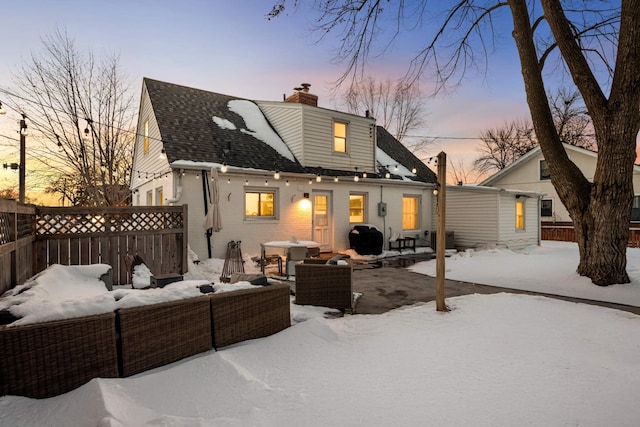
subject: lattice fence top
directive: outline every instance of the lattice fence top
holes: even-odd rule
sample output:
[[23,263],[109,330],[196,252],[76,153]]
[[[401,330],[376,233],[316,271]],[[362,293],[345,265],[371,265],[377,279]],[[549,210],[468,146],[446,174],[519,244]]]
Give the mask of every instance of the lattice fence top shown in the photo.
[[9,213],[5,212],[0,212],[0,245],[6,244],[13,241],[12,236],[12,230],[11,219],[13,215]]
[[67,212],[63,211],[47,213],[41,212],[35,219],[36,235],[84,234],[124,233],[148,231],[183,229],[184,221],[182,211],[176,210],[172,211],[109,212]]

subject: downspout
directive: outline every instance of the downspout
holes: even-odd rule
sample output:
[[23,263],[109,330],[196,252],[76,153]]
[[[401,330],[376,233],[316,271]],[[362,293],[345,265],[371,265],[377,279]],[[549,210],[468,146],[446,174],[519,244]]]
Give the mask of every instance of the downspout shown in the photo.
[[[201,170],[202,176],[203,199],[204,205],[204,212],[206,217],[208,213],[208,196],[209,192],[207,190],[208,183],[207,170]],[[211,243],[211,237],[212,233],[211,229],[207,229],[205,234],[206,236],[208,254],[208,258],[212,258]]]
[[176,188],[174,191],[175,197],[166,199],[166,202],[171,204],[176,203],[181,200],[182,192],[182,181],[183,169],[178,170],[178,176]]
[[537,242],[538,246],[541,246],[541,227],[542,229],[541,222],[541,214],[540,216],[541,209],[541,205],[542,197],[544,196],[538,196],[538,204],[537,208],[538,216],[538,236]]

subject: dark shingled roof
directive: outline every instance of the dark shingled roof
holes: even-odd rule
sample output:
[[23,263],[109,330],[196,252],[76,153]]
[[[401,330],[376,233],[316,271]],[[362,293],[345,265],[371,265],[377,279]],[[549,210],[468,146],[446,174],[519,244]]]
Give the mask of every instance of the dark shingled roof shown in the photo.
[[[145,78],[144,80],[155,114],[168,161],[185,160],[200,162],[226,163],[231,166],[268,170],[272,170],[277,166],[281,171],[302,173],[304,169],[297,161],[293,162],[280,154],[268,144],[241,130],[248,128],[241,116],[229,110],[228,103],[232,100],[252,101],[244,99]],[[214,116],[229,120],[236,126],[235,130],[221,128],[213,120]],[[228,153],[223,152],[228,148]]]
[[[416,168],[416,176],[411,178],[414,180],[429,183],[437,183],[437,175],[430,169],[408,149],[385,129],[381,126],[377,126],[377,146],[383,151],[402,165],[409,170]],[[387,172],[386,165],[379,165],[378,170],[382,177]]]
[[[225,163],[230,166],[263,170],[279,170],[283,172],[345,176],[353,175],[354,171],[320,169],[313,167],[304,168],[298,161],[292,161],[279,153],[265,142],[242,130],[248,128],[242,116],[230,110],[227,103],[233,100],[254,101],[146,78],[143,82],[147,89],[159,128],[163,144],[169,163],[179,160],[199,162]],[[435,174],[404,146],[383,128],[377,125],[378,147],[408,169],[417,168],[417,175],[413,180],[429,183],[438,182]],[[213,117],[229,120],[237,129],[225,129],[214,122]],[[382,178],[387,170],[379,166],[377,175],[369,174],[370,178]],[[402,179],[402,177],[392,174],[391,178]]]

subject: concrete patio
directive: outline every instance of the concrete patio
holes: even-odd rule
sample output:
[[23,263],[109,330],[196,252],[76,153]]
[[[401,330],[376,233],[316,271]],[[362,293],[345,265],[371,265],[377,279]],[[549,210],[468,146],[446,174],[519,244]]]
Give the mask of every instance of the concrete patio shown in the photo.
[[[436,295],[436,279],[425,275],[412,272],[405,268],[415,263],[431,259],[432,255],[428,254],[414,254],[388,258],[371,263],[355,262],[353,274],[353,292],[362,294],[358,299],[354,314],[380,314],[396,308],[421,302],[435,301]],[[635,313],[640,315],[640,307],[587,300],[518,290],[450,280],[445,280],[445,298],[471,294],[488,294],[505,292],[541,295],[570,301],[603,306]]]

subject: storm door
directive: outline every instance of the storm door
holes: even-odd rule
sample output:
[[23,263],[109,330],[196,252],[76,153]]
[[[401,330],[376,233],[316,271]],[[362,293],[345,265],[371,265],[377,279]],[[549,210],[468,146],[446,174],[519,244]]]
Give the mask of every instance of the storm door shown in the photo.
[[313,191],[313,225],[313,240],[319,243],[321,252],[330,252],[332,249],[332,229],[333,225],[332,216],[331,192]]

